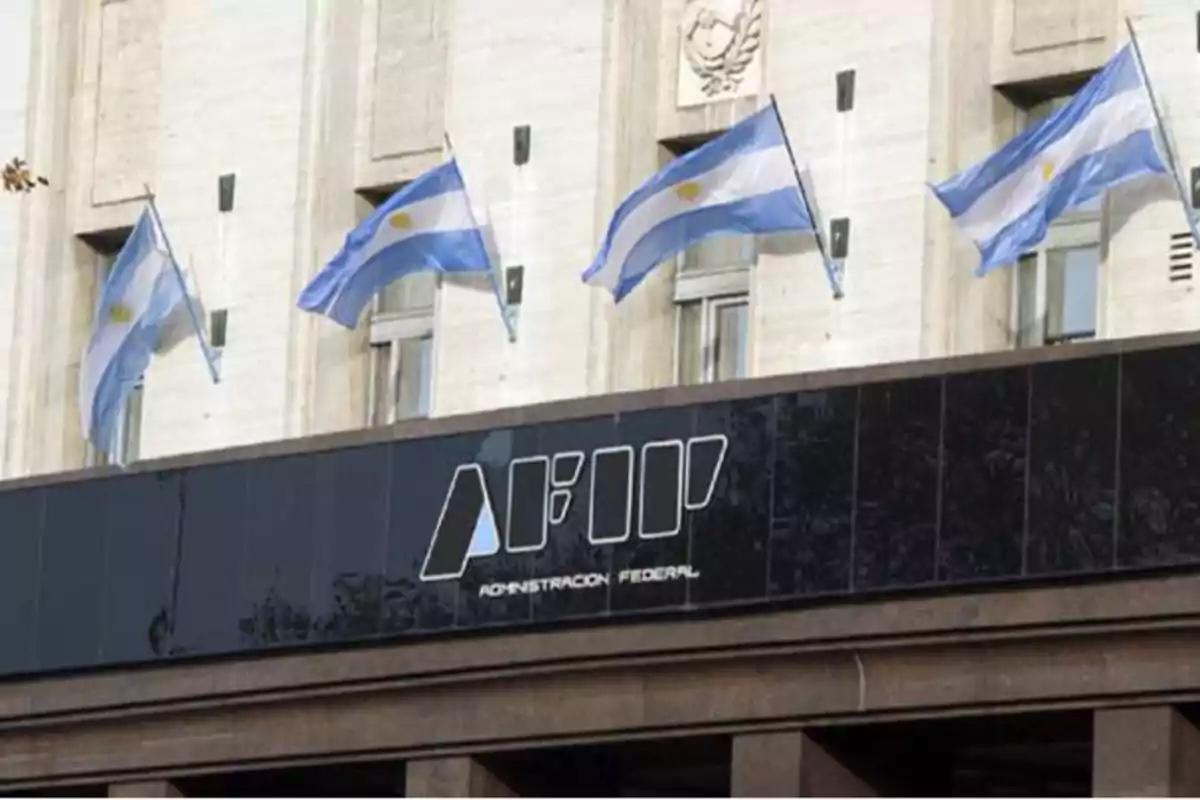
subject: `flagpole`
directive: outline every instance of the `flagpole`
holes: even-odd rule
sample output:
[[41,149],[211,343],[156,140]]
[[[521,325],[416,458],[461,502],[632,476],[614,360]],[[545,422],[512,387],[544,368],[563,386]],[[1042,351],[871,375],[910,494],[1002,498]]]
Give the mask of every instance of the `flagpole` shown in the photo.
[[[515,325],[512,319],[510,310],[502,297],[500,287],[490,261],[490,254],[485,246],[484,250],[489,259],[488,277],[503,322],[507,330],[509,342],[514,344],[517,340],[517,335]],[[448,130],[444,130],[444,137],[447,150],[452,158],[454,150]],[[467,201],[468,211],[477,232],[481,229],[475,218],[468,194]]]
[[1137,63],[1156,121],[1163,144],[1167,161],[1167,165],[1184,209],[1186,219],[1196,247],[1200,250],[1200,232],[1188,198],[1177,168],[1177,164],[1164,121],[1144,63],[1140,47],[1131,18],[1126,15],[1125,20]]
[[813,218],[814,235],[833,293],[834,299],[843,299],[843,290],[837,276],[837,271],[825,247],[821,219],[818,211],[809,201],[781,114],[778,107],[775,96],[771,92],[770,99],[772,108],[779,124],[786,150],[791,163],[801,197],[809,214]]
[[146,198],[155,222],[162,237],[175,275],[180,284],[184,302],[187,312],[196,334],[198,343],[209,370],[213,383],[219,383],[219,373],[188,293],[186,281],[176,259],[167,234],[156,206],[154,194],[148,185],[145,185]]

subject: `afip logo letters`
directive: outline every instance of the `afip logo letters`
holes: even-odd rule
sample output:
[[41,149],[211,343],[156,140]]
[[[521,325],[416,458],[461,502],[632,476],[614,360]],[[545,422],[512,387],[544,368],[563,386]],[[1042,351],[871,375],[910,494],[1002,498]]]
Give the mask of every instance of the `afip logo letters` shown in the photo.
[[[550,526],[561,525],[570,509],[587,454],[576,451],[514,459],[508,464],[507,517],[502,539],[482,466],[478,462],[458,465],[452,478],[419,577],[426,582],[461,578],[470,560],[493,556],[504,550],[509,553],[536,552],[546,547]],[[683,512],[704,509],[711,501],[728,446],[727,436],[715,434],[690,438],[648,442],[641,447],[635,486],[635,449],[627,445],[602,448],[591,452],[589,478],[588,541],[595,546],[627,542],[634,526],[635,490],[638,496],[636,525],[639,539],[673,538],[683,528]]]

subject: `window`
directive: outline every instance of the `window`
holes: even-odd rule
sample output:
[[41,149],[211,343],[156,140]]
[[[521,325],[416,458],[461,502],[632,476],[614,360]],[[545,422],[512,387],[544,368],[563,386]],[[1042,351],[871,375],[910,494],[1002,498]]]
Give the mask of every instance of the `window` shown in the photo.
[[748,375],[748,338],[749,300],[743,295],[717,298],[704,298],[677,303],[677,379],[679,384],[686,385],[743,378]]
[[[89,441],[87,445],[86,462],[88,466],[96,466],[132,463],[140,458],[140,447],[143,411],[144,378],[139,378],[134,388],[128,395],[115,423],[113,448],[107,453],[99,450]],[[132,230],[127,228],[90,235],[85,241],[96,254],[96,274],[104,277],[95,284],[94,295],[90,308],[95,309],[104,285],[115,263],[116,257]],[[94,321],[90,319],[87,330],[89,336]]]
[[[410,274],[386,286],[373,298],[369,326],[370,356],[366,423],[370,426],[389,425],[402,420],[426,416],[430,413],[434,313],[440,278],[435,272],[424,271]],[[360,219],[364,219],[404,185],[396,184],[360,191]]]
[[[698,243],[678,256],[674,292],[676,311],[675,370],[677,383],[683,385],[746,378],[749,373],[750,270],[757,260],[757,240],[753,235],[715,236]],[[682,154],[704,142],[665,148],[664,159]]]
[[100,451],[89,441],[87,448],[87,465],[94,466],[129,464],[140,458],[140,446],[144,389],[144,381],[140,379],[127,397],[124,407],[117,418],[114,434],[115,447],[109,452]]
[[370,327],[371,356],[368,407],[368,423],[373,426],[388,425],[398,421],[428,415],[430,408],[432,346],[434,307],[438,283],[436,273],[418,272],[404,277],[388,286],[374,298]]
[[[1018,260],[1013,293],[1013,324],[1016,347],[1029,347],[1062,343],[1093,338],[1097,335],[1101,252],[1101,226],[1103,194],[1077,207],[1069,210],[1053,221],[1043,242]],[[1068,102],[1069,97],[1055,97],[1032,106],[1024,112],[1024,126],[1028,127],[1041,121]]]

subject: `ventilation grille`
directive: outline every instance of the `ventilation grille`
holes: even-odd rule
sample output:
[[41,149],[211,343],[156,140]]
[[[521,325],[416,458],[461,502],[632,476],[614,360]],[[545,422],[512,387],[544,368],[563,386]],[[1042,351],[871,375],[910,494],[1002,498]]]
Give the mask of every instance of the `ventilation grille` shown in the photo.
[[1190,232],[1171,234],[1169,248],[1169,281],[1174,282],[1191,281],[1193,276],[1194,255],[1196,251]]

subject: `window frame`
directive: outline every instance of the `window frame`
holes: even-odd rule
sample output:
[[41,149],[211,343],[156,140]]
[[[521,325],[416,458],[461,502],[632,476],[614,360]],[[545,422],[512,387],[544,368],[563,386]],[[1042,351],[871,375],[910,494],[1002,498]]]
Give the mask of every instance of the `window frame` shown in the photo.
[[[1013,272],[1010,295],[1010,328],[1013,350],[1104,338],[1103,292],[1106,274],[1104,253],[1106,245],[1106,233],[1104,225],[1109,205],[1107,192],[1102,194],[1097,208],[1067,211],[1050,223],[1045,237],[1038,245],[1023,253],[1012,266]],[[1096,269],[1096,301],[1094,330],[1091,337],[1066,336],[1048,342],[1046,336],[1048,280],[1048,258],[1051,250],[1094,247],[1100,252]],[[1020,260],[1029,256],[1036,257],[1034,322],[1036,334],[1034,343],[1022,344]],[[1017,120],[1019,132],[1027,129],[1036,109],[1041,106],[1069,100],[1071,95],[1056,95],[1019,109]]]
[[[85,431],[85,466],[96,467],[132,463],[140,459],[144,412],[144,402],[146,381],[144,374],[139,376],[133,388],[125,399],[117,417],[113,435],[116,446],[113,452],[107,453],[97,448]],[[96,260],[95,267],[98,276],[91,307],[94,316],[101,295],[119,254],[133,229],[121,229],[115,236],[112,232],[84,240],[84,245],[90,248]],[[94,317],[89,319],[88,336],[95,322]],[[135,432],[134,438],[130,441],[129,432],[131,426]]]
[[753,294],[752,271],[757,263],[759,251],[757,236],[753,236],[753,260],[748,263],[735,263],[685,269],[684,265],[691,248],[676,255],[673,291],[674,319],[674,333],[672,345],[672,373],[675,385],[685,385],[680,374],[682,319],[684,307],[697,302],[701,303],[700,364],[700,384],[716,382],[714,352],[717,310],[722,307],[746,304],[748,317],[746,329],[747,368],[746,374],[736,379],[750,378],[752,373],[751,365]]
[[[739,380],[751,377],[751,312],[753,307],[749,290],[740,293],[707,294],[691,297],[685,300],[675,299],[674,337],[672,369],[675,382],[678,386],[707,384],[717,382],[716,371],[716,335],[718,315],[721,309],[745,305],[747,310],[746,339],[744,345],[746,349],[746,374],[728,380]],[[696,303],[700,304],[700,326],[699,345],[700,377],[699,384],[685,384],[680,373],[682,364],[681,351],[682,317],[686,307]]]
[[[442,282],[440,275],[435,275],[432,304],[418,308],[386,312],[382,310],[382,290],[372,298],[368,337],[368,370],[366,424],[367,428],[391,425],[403,420],[427,418],[431,412],[433,405],[436,318],[440,304]],[[401,357],[402,343],[410,341],[428,341],[428,366],[420,378],[425,385],[418,388],[418,395],[425,398],[424,408],[409,416],[398,416],[395,412],[395,402],[391,403],[385,421],[376,422],[376,412],[381,400],[377,392],[379,359],[376,350],[388,348],[389,391],[393,393],[400,384]],[[405,280],[421,273],[413,273],[398,280]]]
[[[118,415],[113,435],[116,446],[113,452],[106,453],[98,449],[89,438],[86,445],[86,464],[90,467],[108,466],[133,463],[140,459],[144,405],[145,379],[143,375],[137,381],[134,387],[126,398]],[[135,435],[132,441],[128,435],[131,426],[135,427]]]
[[[368,360],[366,410],[364,424],[368,428],[390,425],[402,420],[426,418],[431,414],[434,403],[434,380],[436,356],[436,323],[440,308],[443,282],[440,274],[432,273],[433,289],[429,306],[388,311],[383,310],[384,295],[388,286],[376,292],[370,302],[366,356]],[[382,399],[377,396],[378,380],[378,349],[387,348],[390,379],[388,392],[395,392],[400,385],[401,351],[403,342],[428,340],[427,371],[421,376],[425,386],[418,387],[418,396],[425,397],[425,408],[411,417],[396,417],[394,398],[385,421],[376,424],[376,410]],[[360,206],[360,221],[375,210],[408,182],[404,181],[399,183],[358,190],[357,194],[362,202]],[[419,276],[427,279],[430,271],[419,271],[400,277],[396,283]]]
[[[432,407],[433,380],[434,338],[430,335],[421,337],[410,337],[370,343],[368,375],[367,427],[384,427],[408,420],[428,418]],[[400,385],[400,378],[402,346],[406,342],[419,342],[429,350],[427,357],[423,358],[427,365],[420,376],[425,385],[417,390],[418,402],[416,411],[412,414],[402,416],[397,414],[395,401],[389,404],[388,412],[384,421],[376,422],[376,412],[380,399],[376,391],[378,384],[379,351],[386,351],[388,359],[389,392],[395,391]],[[420,400],[423,396],[424,401],[423,408]]]

